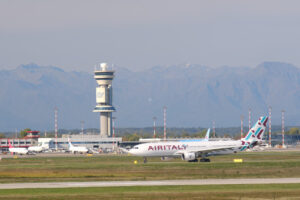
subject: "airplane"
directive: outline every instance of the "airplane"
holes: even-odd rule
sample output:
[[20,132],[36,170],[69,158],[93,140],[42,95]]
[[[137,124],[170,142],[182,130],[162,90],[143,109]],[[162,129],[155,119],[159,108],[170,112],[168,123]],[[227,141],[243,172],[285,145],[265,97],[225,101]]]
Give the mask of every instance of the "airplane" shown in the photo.
[[9,147],[9,152],[11,152],[11,154],[24,154],[22,155],[28,154],[28,150],[25,148],[17,147],[13,147],[10,142],[10,139],[8,139]]
[[264,116],[259,118],[255,125],[251,128],[246,136],[240,140],[230,141],[205,141],[187,142],[175,141],[151,143],[146,143],[137,145],[127,151],[127,153],[138,156],[144,156],[144,163],[148,162],[147,161],[147,157],[181,157],[183,161],[194,162],[198,162],[198,158],[201,157],[200,162],[210,162],[209,156],[236,153],[253,147],[263,140],[262,138],[266,128],[266,124],[269,118]]
[[39,153],[47,149],[46,147],[42,145],[37,145],[39,146],[30,146],[28,149],[29,152],[35,152]]
[[78,153],[87,153],[89,151],[87,147],[81,146],[74,146],[71,142],[69,138],[68,139],[69,147],[69,151],[73,153],[73,154]]

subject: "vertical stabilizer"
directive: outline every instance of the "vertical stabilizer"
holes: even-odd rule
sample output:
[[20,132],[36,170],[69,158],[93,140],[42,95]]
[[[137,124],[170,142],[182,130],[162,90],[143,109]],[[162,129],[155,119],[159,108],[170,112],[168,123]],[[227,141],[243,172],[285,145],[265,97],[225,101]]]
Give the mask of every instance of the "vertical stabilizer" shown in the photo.
[[9,148],[13,148],[11,144],[10,139],[8,139]]
[[73,147],[72,143],[71,142],[69,137],[68,140],[69,148]]
[[210,136],[210,127],[207,131],[204,141],[208,141]]
[[254,126],[250,129],[248,133],[245,137],[246,138],[241,139],[242,143],[242,146],[241,151],[245,150],[245,149],[255,146],[260,140],[261,142],[266,128],[266,124],[268,120],[268,117],[264,116],[263,116],[259,118],[259,119]]

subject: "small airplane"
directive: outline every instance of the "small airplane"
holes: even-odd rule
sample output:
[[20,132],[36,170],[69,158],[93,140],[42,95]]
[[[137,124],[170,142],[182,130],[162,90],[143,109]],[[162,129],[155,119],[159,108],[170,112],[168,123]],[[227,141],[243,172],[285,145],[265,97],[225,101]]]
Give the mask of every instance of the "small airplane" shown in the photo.
[[10,139],[8,139],[9,147],[9,152],[11,152],[11,154],[18,154],[23,155],[28,154],[28,150],[25,148],[17,147],[13,147],[10,142]]
[[69,147],[69,151],[73,153],[73,154],[78,153],[87,153],[89,151],[87,147],[81,146],[74,146],[71,142],[69,138],[68,139]]
[[184,160],[190,162],[197,162],[201,156],[200,162],[210,162],[210,159],[206,158],[209,156],[236,153],[253,147],[263,140],[262,138],[266,128],[266,124],[269,118],[264,116],[260,117],[256,124],[251,128],[246,136],[240,140],[230,141],[197,141],[193,142],[179,141],[171,141],[152,143],[148,143],[140,144],[135,146],[131,149],[126,152],[138,156],[144,156],[144,163],[148,162],[147,161],[147,157],[180,157]]

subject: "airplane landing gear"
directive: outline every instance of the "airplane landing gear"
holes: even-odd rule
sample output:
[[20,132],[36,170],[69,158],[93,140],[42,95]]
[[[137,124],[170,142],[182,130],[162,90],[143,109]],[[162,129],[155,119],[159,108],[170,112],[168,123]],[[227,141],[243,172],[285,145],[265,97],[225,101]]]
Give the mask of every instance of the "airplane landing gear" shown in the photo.
[[200,162],[210,162],[210,159],[208,158],[202,158],[201,157]]
[[198,162],[198,159],[193,159],[195,160],[188,160],[188,162]]
[[147,159],[148,158],[144,157],[144,161],[142,162],[147,163]]

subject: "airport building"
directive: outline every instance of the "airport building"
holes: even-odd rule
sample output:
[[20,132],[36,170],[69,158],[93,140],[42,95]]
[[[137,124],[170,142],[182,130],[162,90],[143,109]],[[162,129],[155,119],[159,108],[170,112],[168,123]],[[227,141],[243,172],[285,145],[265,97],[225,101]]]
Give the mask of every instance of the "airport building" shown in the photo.
[[5,138],[0,138],[0,152],[8,152],[9,144],[8,140],[10,140],[10,144],[14,147],[20,148],[18,147],[24,148],[28,148],[28,147],[37,145],[37,143],[38,143],[36,139],[28,138],[15,138],[11,139]]
[[103,138],[102,136],[98,135],[92,135],[86,134],[84,135],[81,134],[77,135],[65,135],[61,138],[39,138],[38,141],[38,145],[42,145],[47,148],[52,149],[64,150],[68,150],[68,141],[70,138],[70,142],[75,146],[84,146],[90,149],[93,149],[97,151],[99,150],[103,152],[110,152],[116,148],[121,141],[122,143],[122,139],[123,138],[119,137],[114,138],[110,137]]
[[96,102],[97,104],[93,111],[94,112],[99,112],[100,114],[100,135],[103,137],[108,137],[112,136],[112,112],[116,111],[112,104],[112,81],[114,77],[114,72],[113,70],[109,70],[107,64],[105,63],[101,63],[100,65],[100,69],[95,69],[94,76],[95,80],[96,80],[98,85],[96,88]]

